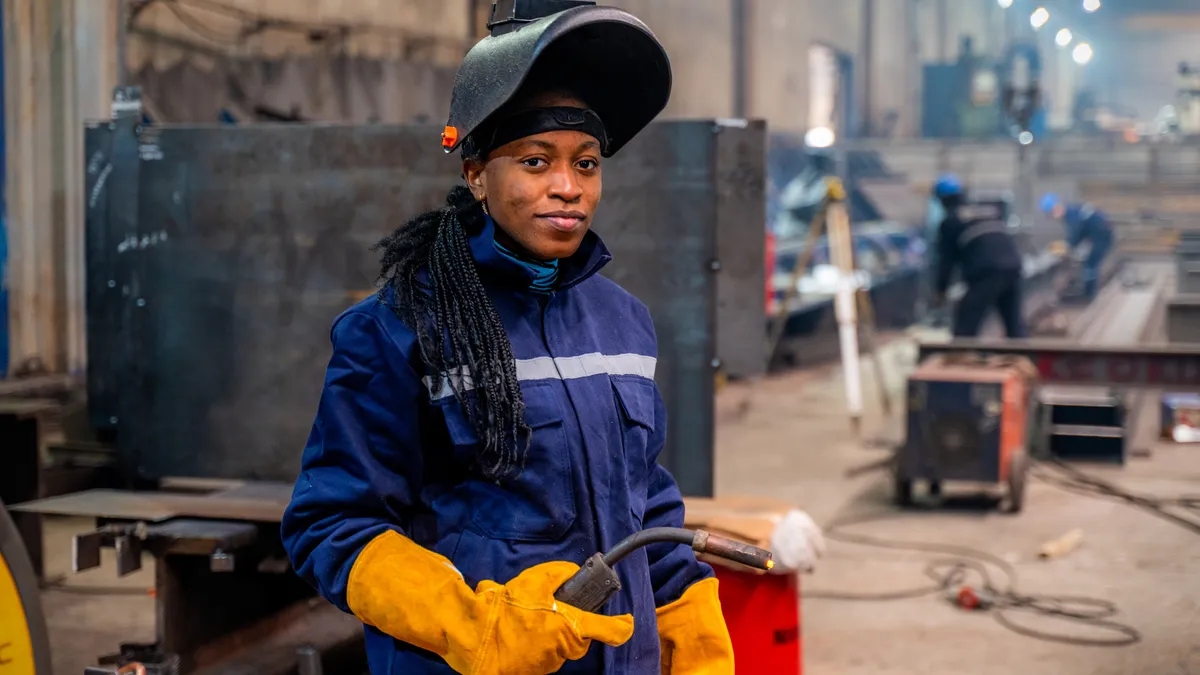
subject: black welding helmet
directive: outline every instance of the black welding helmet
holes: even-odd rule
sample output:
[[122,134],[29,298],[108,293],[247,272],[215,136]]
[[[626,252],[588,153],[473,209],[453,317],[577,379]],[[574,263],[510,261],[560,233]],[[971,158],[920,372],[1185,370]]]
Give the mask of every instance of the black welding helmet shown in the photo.
[[490,33],[469,51],[456,75],[449,116],[441,143],[448,154],[462,148],[465,154],[483,154],[500,145],[496,127],[510,126],[499,134],[514,135],[504,108],[525,86],[567,90],[581,98],[589,107],[588,112],[557,108],[534,112],[528,111],[516,127],[534,133],[565,128],[576,128],[600,136],[603,157],[612,156],[657,116],[668,103],[672,78],[669,60],[665,50],[647,26],[631,14],[615,8],[598,6],[591,0],[495,0],[488,26]]

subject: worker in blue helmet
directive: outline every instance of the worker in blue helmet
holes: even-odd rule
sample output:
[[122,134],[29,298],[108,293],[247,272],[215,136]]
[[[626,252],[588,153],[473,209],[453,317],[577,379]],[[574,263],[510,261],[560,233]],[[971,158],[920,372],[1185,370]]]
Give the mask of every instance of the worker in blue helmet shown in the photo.
[[935,284],[937,303],[942,306],[954,272],[957,268],[968,289],[956,307],[953,322],[954,337],[976,337],[989,311],[994,309],[1000,313],[1008,338],[1023,338],[1028,337],[1022,314],[1022,257],[998,207],[968,204],[966,190],[956,176],[946,175],[937,181],[933,191],[947,213],[939,228],[937,274]]
[[1102,264],[1114,245],[1115,236],[1107,216],[1089,203],[1067,204],[1056,194],[1046,194],[1041,200],[1041,210],[1047,215],[1063,223],[1066,230],[1066,240],[1060,247],[1074,251],[1086,242],[1091,246],[1083,263],[1082,273],[1085,299],[1093,299],[1098,292]]

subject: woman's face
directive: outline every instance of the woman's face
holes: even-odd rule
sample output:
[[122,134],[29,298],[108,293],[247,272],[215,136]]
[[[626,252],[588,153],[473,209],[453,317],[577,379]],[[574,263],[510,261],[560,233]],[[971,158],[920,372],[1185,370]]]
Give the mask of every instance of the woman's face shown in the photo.
[[[475,197],[485,199],[488,210],[501,230],[496,236],[506,237],[537,258],[544,260],[563,259],[575,253],[589,228],[601,195],[600,145],[595,137],[581,132],[564,130],[548,132],[516,140],[492,151],[484,161],[470,160],[464,162],[464,174]],[[524,102],[526,108],[545,107],[586,107],[580,100],[564,94],[547,93],[533,96]]]

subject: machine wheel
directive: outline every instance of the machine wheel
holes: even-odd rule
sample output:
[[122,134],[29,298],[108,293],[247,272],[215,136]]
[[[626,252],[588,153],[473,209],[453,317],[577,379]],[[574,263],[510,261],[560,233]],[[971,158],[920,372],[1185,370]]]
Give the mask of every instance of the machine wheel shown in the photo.
[[1004,511],[1011,514],[1017,514],[1022,511],[1026,492],[1029,467],[1029,457],[1024,451],[1014,454],[1009,461],[1006,502]]
[[905,478],[897,474],[894,480],[894,498],[897,505],[903,507],[907,507],[913,505],[913,481]]
[[23,542],[4,505],[0,502],[0,665],[4,675],[52,675],[47,629],[41,605],[37,579]]
[[937,480],[931,480],[928,487],[930,497],[936,499],[942,497],[942,482]]

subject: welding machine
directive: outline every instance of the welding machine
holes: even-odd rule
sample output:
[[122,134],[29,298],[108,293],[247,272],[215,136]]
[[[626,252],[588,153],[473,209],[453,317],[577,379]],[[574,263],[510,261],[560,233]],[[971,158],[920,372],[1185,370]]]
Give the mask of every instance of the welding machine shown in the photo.
[[1037,418],[1035,411],[1037,401],[1033,394],[1038,372],[1025,357],[991,357],[951,355],[934,355],[922,362],[908,380],[906,439],[898,454],[895,470],[895,499],[901,505],[911,505],[915,480],[926,481],[931,495],[939,496],[944,480],[994,484],[1005,489],[1004,510],[1014,513],[1022,510],[1029,464],[1030,444]]

